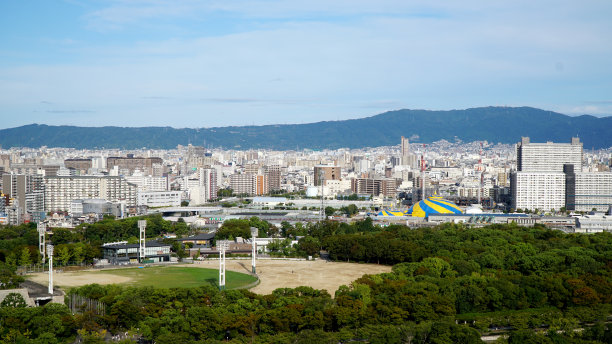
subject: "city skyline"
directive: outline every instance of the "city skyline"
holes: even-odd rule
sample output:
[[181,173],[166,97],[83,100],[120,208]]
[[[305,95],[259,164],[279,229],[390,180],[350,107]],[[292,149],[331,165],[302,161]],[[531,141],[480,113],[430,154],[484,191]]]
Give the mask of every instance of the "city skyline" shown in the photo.
[[246,2],[92,1],[40,1],[33,3],[3,3],[0,7],[0,37],[4,43],[0,51],[0,129],[29,124],[202,127],[299,123],[360,118],[399,108],[441,110],[495,105],[532,106],[571,115],[588,114],[603,116],[612,114],[610,67],[612,27],[609,21],[612,5],[601,0],[578,4],[551,2],[514,2],[510,4],[399,2],[301,2],[289,1]]

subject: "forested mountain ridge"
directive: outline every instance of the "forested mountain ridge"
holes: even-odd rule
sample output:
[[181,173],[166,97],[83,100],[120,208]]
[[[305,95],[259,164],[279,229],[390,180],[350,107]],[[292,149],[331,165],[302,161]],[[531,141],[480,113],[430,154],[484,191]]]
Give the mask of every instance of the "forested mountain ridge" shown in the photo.
[[533,142],[569,142],[571,136],[580,136],[586,148],[607,148],[612,146],[612,117],[597,117],[586,115],[573,117],[554,112],[528,107],[482,107],[463,110],[440,111],[418,110],[396,110],[365,118],[300,124],[198,128],[146,127],[96,127],[52,126],[35,124],[0,130],[0,145],[5,148],[16,147],[70,147],[79,149],[96,148],[115,148],[130,149],[145,148],[169,149],[189,144],[230,149],[249,149],[253,148],[286,150],[297,149],[325,149],[375,147],[399,144],[400,136],[411,137],[417,142],[427,143],[443,139],[451,141],[458,139],[466,142],[485,140],[496,143],[516,143],[523,136],[530,136]]

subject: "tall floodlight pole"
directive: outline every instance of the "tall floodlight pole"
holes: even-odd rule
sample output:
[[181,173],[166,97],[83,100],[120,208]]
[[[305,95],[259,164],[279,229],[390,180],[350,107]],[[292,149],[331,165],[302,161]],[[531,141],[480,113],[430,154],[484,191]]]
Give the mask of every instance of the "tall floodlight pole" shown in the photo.
[[319,181],[321,188],[321,197],[320,214],[319,214],[321,223],[323,221],[325,217],[324,200],[323,194],[324,190],[324,172],[321,168],[319,175]]
[[145,234],[146,224],[146,220],[139,220],[138,222],[138,226],[140,231],[139,242],[139,257],[140,263],[143,263],[146,257],[145,248],[145,238],[146,238]]
[[47,254],[49,258],[49,281],[48,290],[49,294],[53,294],[53,245],[47,245]]
[[43,223],[39,222],[37,225],[38,232],[39,236],[39,252],[42,256],[42,262],[44,265],[45,259],[45,239],[46,225]]
[[220,264],[219,271],[219,289],[224,291],[225,287],[225,266],[226,268],[225,259],[225,254],[226,250],[229,246],[229,242],[226,240],[219,240],[217,244],[219,252],[219,260]]
[[254,227],[251,227],[251,231],[252,249],[252,273],[256,275],[256,244],[255,240],[258,235],[258,228]]

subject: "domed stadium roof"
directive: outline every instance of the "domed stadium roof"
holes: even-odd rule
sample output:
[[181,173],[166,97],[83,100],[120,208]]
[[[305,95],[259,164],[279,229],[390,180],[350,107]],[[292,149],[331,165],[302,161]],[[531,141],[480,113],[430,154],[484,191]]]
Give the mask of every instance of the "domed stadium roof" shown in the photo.
[[432,196],[413,205],[405,214],[405,216],[422,217],[426,217],[432,214],[461,214],[462,210],[457,206],[453,203],[440,197],[436,196]]
[[382,210],[376,215],[379,216],[406,216],[404,211],[398,210],[394,210],[384,209],[386,210]]

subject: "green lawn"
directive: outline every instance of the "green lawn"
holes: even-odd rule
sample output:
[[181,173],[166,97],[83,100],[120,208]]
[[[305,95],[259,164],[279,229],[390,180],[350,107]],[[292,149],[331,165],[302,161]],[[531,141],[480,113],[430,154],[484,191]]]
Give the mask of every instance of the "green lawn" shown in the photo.
[[[153,267],[133,268],[106,270],[100,271],[103,273],[129,277],[133,280],[125,284],[143,286],[150,286],[162,288],[185,287],[195,287],[205,285],[210,285],[218,287],[219,270],[213,269],[186,267],[158,266]],[[243,287],[256,281],[256,278],[250,275],[226,270],[226,289],[235,289]]]

